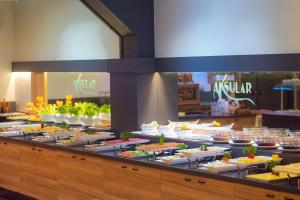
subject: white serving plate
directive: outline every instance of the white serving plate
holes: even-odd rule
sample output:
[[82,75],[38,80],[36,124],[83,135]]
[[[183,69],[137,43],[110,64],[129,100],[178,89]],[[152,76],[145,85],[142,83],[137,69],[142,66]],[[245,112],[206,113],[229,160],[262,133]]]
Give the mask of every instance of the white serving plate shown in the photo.
[[4,137],[11,137],[20,136],[23,134],[19,131],[9,131],[5,132],[0,132],[0,135]]
[[15,121],[17,122],[4,122],[0,123],[0,128],[9,128],[13,126],[24,124],[26,122],[19,121]]
[[255,143],[252,141],[249,143],[235,143],[231,140],[230,139],[228,143],[233,146],[251,146],[251,145]]
[[253,144],[253,146],[258,148],[261,149],[277,149],[279,146],[279,144],[277,144],[274,146],[258,146],[257,144]]
[[285,149],[281,147],[278,148],[278,149],[283,152],[297,153],[300,153],[300,149]]
[[[267,162],[261,162],[257,161],[259,162],[245,163],[238,163],[238,158],[233,158],[235,159],[229,159],[229,163],[237,164],[238,166],[243,167],[251,166],[255,165],[264,164]],[[272,157],[266,156],[256,156],[256,158],[264,158],[268,161],[272,160]],[[278,161],[280,161],[283,159],[279,158]]]
[[[164,156],[166,157],[161,157],[154,161],[158,162],[168,165],[172,165],[179,164],[188,163],[188,158],[184,157],[185,158],[181,158],[178,156]],[[171,160],[167,158],[169,158],[175,158],[177,159],[173,159]]]
[[128,145],[143,144],[147,143],[151,140],[143,139],[141,139],[137,141],[125,141],[118,143],[112,144],[108,142],[102,142],[101,144],[85,145],[85,149],[86,148],[89,150],[97,152],[98,151],[106,151],[113,150],[115,148],[120,148],[121,146],[124,147]]
[[213,156],[220,155],[224,154],[225,151],[229,149],[228,148],[220,147],[207,147],[208,150],[206,151],[201,151],[200,148],[189,149],[179,150],[177,151],[180,153],[186,156],[187,157],[193,157],[200,158],[209,157]]
[[[204,166],[199,167],[199,169],[203,169],[213,173],[225,172],[238,170],[238,166],[236,164],[230,163],[225,163],[221,161],[217,161],[213,162],[206,164],[202,165]],[[222,164],[223,165],[218,165],[218,163]]]

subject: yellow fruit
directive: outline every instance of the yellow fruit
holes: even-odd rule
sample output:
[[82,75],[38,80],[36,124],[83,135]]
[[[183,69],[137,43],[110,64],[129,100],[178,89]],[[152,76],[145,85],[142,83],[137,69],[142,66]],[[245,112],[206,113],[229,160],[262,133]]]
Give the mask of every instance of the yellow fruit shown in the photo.
[[219,127],[221,126],[221,123],[220,122],[216,122],[215,121],[214,126]]
[[182,125],[181,128],[183,130],[188,130],[189,129],[187,125]]
[[278,160],[279,159],[279,155],[277,154],[272,154],[272,160]]

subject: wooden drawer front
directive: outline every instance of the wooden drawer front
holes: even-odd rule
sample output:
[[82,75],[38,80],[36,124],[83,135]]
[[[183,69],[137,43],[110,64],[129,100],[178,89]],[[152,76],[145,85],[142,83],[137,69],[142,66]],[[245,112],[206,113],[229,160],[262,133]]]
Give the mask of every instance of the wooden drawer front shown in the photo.
[[280,199],[280,195],[279,192],[253,187],[242,185],[237,184],[235,185],[234,194],[236,198],[236,199],[247,200],[278,200]]
[[34,174],[22,171],[20,174],[21,178],[21,185],[22,193],[32,196],[39,199],[53,200],[57,199],[57,190],[58,184],[57,186],[57,181],[47,179]]
[[[233,199],[234,197],[234,184],[230,183],[230,182],[214,180],[215,179],[206,179],[206,184],[205,191],[211,194],[218,196],[222,198]],[[212,191],[214,192],[211,192]]]
[[209,200],[213,199],[216,200],[233,199],[234,195],[233,196],[233,191],[234,185],[226,182],[195,176],[192,176],[184,174],[167,171],[162,171],[162,195],[163,199],[175,199],[186,198],[198,200],[198,199]]
[[300,200],[300,195],[293,194],[287,193],[281,193],[280,196],[280,200]]
[[103,174],[102,169],[102,163],[101,159],[91,157],[79,154],[67,153],[59,153],[58,166],[58,173],[59,195],[59,199],[82,199],[86,200],[93,199],[101,199],[103,194],[102,177]]
[[196,184],[197,180],[197,177],[195,176],[178,173],[169,171],[163,171],[162,169],[161,174],[161,179],[168,182],[180,185],[180,186],[187,187],[195,189],[199,190],[197,189],[199,188],[198,185]]
[[160,170],[142,166],[138,165],[129,165],[128,169],[130,174],[131,179],[129,183],[131,187],[132,199],[135,200],[141,200],[139,199],[148,200],[160,200],[161,198],[161,181]]
[[104,190],[105,194],[111,197],[115,197],[117,199],[124,199],[141,200],[139,199],[148,200],[161,200],[160,188],[161,190],[160,170],[142,166],[113,161],[104,161],[103,169],[104,171]]
[[0,180],[0,186],[7,189],[20,192],[20,186],[19,167],[20,153],[19,148],[16,144],[12,143],[5,142],[1,142],[0,145],[1,156],[0,161],[0,169],[1,173]]
[[128,183],[131,181],[132,177],[130,177],[127,169],[128,165],[124,163],[113,161],[108,160],[104,160],[103,163],[103,183],[104,195],[106,199],[119,200],[130,200],[131,198],[131,187]]
[[138,165],[134,165],[130,164],[129,166],[128,164],[128,169],[134,176],[138,176],[144,178],[149,178],[153,179],[160,180],[161,176],[160,171],[159,169],[156,169],[149,167],[142,166]]
[[20,166],[22,171],[25,172],[30,173],[36,176],[47,179],[55,181],[57,180],[57,155],[55,151],[52,151],[47,149],[30,146],[21,146],[20,151]]
[[21,192],[39,199],[57,199],[57,156],[56,152],[48,149],[33,146],[29,146],[23,145],[25,146],[20,146],[20,172],[21,188]]

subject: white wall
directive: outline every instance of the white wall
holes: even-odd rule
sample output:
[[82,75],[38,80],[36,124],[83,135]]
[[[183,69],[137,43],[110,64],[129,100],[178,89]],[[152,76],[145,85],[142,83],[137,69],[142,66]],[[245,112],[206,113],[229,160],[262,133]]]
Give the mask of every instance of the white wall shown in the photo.
[[15,98],[13,77],[11,71],[11,63],[13,56],[13,7],[11,2],[0,2],[0,100],[6,99],[8,101],[13,101]]
[[14,61],[21,61],[50,60],[70,60],[93,59],[119,58],[119,37],[106,25],[89,11],[85,6],[81,4],[79,0],[19,0],[14,2],[15,34],[15,46]]
[[243,54],[300,53],[300,0],[228,0],[224,1],[220,0],[154,0],[155,20],[155,51],[157,57],[195,56]]

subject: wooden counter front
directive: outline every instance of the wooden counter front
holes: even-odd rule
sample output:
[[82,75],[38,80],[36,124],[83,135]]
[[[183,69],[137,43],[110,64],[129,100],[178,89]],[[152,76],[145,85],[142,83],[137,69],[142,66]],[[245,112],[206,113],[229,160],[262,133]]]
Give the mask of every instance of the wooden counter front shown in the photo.
[[47,200],[55,200],[59,199],[66,200],[168,200],[254,200],[300,200],[300,195],[287,193],[259,188],[251,186],[238,184],[195,175],[190,175],[152,167],[120,161],[90,156],[84,154],[71,152],[58,149],[58,150],[13,142],[0,139],[0,186],[7,189],[31,196],[38,199]]

